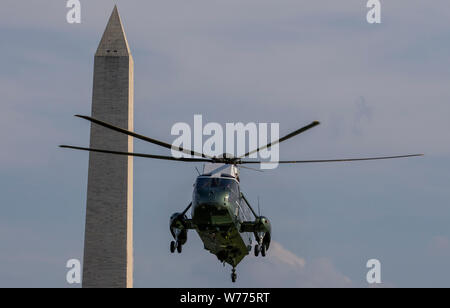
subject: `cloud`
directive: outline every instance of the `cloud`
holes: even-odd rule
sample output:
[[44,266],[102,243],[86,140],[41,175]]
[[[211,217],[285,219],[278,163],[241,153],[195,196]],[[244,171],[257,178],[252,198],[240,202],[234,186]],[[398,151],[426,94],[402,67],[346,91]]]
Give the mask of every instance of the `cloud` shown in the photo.
[[279,242],[272,242],[266,258],[259,257],[256,259],[250,257],[248,262],[241,268],[243,283],[255,287],[352,287],[352,281],[335,267],[331,259],[327,258],[318,258],[308,261],[296,255],[285,248]]
[[273,256],[273,257],[269,262],[281,264],[282,264],[300,269],[304,269],[306,263],[304,259],[300,258],[293,253],[285,249],[282,245],[277,242],[272,242],[271,247],[271,252]]

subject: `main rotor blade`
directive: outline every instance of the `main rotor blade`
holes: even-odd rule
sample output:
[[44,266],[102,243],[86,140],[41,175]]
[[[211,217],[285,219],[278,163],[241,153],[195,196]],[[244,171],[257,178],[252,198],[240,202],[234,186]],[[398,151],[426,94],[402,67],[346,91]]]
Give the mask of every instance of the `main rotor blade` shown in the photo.
[[177,158],[169,156],[156,155],[148,154],[136,153],[126,152],[114,151],[99,149],[79,147],[66,145],[60,145],[61,148],[65,148],[95,152],[111,154],[119,155],[123,155],[139,157],[158,159],[162,160],[166,160],[186,162],[214,162],[210,159],[196,158]]
[[242,158],[247,157],[254,153],[256,153],[263,149],[271,147],[271,146],[282,142],[297,135],[310,129],[320,124],[320,122],[316,121],[315,121],[310,124],[299,129],[279,139],[266,145],[252,151],[248,152],[239,158]]
[[191,150],[185,149],[181,147],[177,147],[167,143],[142,135],[136,133],[131,131],[126,130],[105,122],[88,116],[80,115],[74,115],[77,117],[82,118],[91,122],[107,128],[139,139],[158,145],[165,148],[171,149],[188,154],[195,156],[206,158],[212,158],[208,156]]
[[239,168],[247,169],[250,170],[260,172],[264,172],[264,171],[259,169],[247,167],[245,166],[240,165],[242,166],[239,166]]
[[285,161],[273,162],[267,161],[269,162],[257,161],[241,161],[236,163],[239,164],[247,164],[268,163],[277,163],[281,164],[300,163],[315,163],[336,162],[347,162],[358,161],[379,160],[389,159],[402,158],[415,157],[420,156],[424,156],[424,154],[411,154],[409,155],[392,156],[380,157],[358,158],[333,159],[327,160],[297,160]]

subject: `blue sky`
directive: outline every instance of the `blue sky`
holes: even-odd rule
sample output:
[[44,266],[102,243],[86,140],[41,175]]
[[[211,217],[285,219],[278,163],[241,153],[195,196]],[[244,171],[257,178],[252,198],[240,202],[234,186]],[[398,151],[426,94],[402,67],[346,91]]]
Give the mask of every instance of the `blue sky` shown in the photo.
[[[449,221],[450,95],[450,32],[448,25],[450,6],[447,1],[382,1],[382,25],[370,25],[365,21],[366,1],[201,1],[117,1],[135,63],[135,131],[171,142],[170,129],[175,122],[193,123],[193,114],[201,114],[207,122],[279,122],[283,134],[317,119],[322,125],[280,146],[280,159],[319,159],[387,154],[426,153],[424,158],[363,163],[285,166],[261,174],[248,171],[242,171],[242,188],[253,202],[260,196],[263,213],[272,219],[274,244],[266,259],[249,256],[238,266],[238,287],[261,286],[368,286],[365,280],[367,259],[376,258],[381,261],[383,287],[449,286],[450,229]],[[3,108],[0,114],[0,204],[0,286],[67,287],[65,263],[70,258],[82,258],[88,154],[58,149],[57,144],[88,145],[89,125],[72,114],[89,114],[92,94],[93,57],[114,3],[108,0],[82,1],[82,24],[67,25],[65,1],[21,1],[5,0],[0,13],[0,39],[2,50],[0,61],[0,90]],[[168,217],[188,205],[195,174],[194,165],[135,159],[135,286],[230,287],[229,268],[223,268],[214,256],[203,250],[198,236],[192,232],[182,255],[169,255]],[[135,151],[168,154],[162,149],[136,141]]]

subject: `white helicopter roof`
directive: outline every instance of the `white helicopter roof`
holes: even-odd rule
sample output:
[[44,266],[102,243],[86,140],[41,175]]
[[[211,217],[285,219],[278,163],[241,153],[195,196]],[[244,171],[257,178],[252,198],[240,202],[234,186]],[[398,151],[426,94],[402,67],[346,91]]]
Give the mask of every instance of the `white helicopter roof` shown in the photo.
[[205,175],[213,177],[224,177],[222,176],[229,177],[233,177],[237,179],[239,179],[239,171],[237,167],[235,165],[219,163],[205,163],[203,167],[203,175]]

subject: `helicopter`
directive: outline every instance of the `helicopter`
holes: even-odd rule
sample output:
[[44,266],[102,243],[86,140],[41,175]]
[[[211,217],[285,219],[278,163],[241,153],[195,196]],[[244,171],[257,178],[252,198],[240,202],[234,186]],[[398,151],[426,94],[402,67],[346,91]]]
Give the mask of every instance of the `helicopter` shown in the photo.
[[[187,241],[188,230],[196,230],[206,250],[215,255],[222,264],[229,264],[232,268],[231,277],[232,283],[236,282],[237,277],[236,270],[237,265],[253,250],[255,256],[265,257],[270,246],[272,235],[272,228],[270,220],[256,212],[240,188],[240,168],[257,170],[244,165],[258,164],[263,162],[258,160],[249,160],[248,157],[253,154],[294,137],[320,124],[319,121],[315,121],[276,140],[238,157],[225,153],[217,157],[176,146],[118,127],[90,116],[76,115],[78,117],[114,131],[172,150],[191,155],[191,157],[181,157],[125,152],[65,145],[60,145],[61,148],[66,148],[93,152],[184,162],[204,163],[203,172],[199,174],[195,181],[192,199],[184,210],[171,215],[169,222],[169,229],[173,239],[170,243],[170,253],[181,252]],[[423,156],[423,154],[411,154],[406,155],[317,160],[284,160],[276,162],[280,164],[322,163],[333,162],[344,162],[378,160]],[[187,214],[191,208],[191,219]]]

